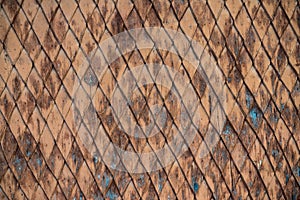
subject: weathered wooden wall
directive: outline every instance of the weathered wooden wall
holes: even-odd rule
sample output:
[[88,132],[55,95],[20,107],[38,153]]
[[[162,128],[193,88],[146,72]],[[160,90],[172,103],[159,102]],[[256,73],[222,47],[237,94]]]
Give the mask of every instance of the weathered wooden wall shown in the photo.
[[[300,9],[298,0],[244,0],[210,0],[204,1],[198,0],[56,0],[0,0],[0,142],[0,199],[177,199],[300,199],[300,193],[300,78],[300,48],[299,44],[300,24]],[[83,145],[75,130],[70,107],[72,102],[71,91],[83,61],[97,46],[99,42],[117,33],[133,28],[151,26],[164,27],[180,31],[202,44],[215,57],[218,66],[223,73],[228,104],[226,111],[227,120],[219,142],[212,153],[201,159],[197,156],[201,135],[197,135],[191,147],[178,161],[158,171],[144,174],[133,174],[112,170],[100,161],[92,157]],[[155,62],[186,67],[186,63],[166,52],[149,49],[126,55],[111,65],[111,74],[106,74],[104,86],[108,88],[117,83],[112,73],[118,78],[125,68],[148,62]],[[111,133],[112,141],[125,149],[133,148],[142,151],[146,141],[137,141],[123,134]],[[203,106],[203,131],[210,120],[204,108],[208,101],[205,83],[194,75],[191,81],[201,91]],[[98,98],[103,100],[97,108],[104,120],[109,120],[110,116],[105,114],[108,104],[100,93]],[[154,149],[159,148],[164,144],[164,140],[159,136],[147,141]],[[150,102],[155,100],[156,91],[150,86],[142,93]],[[147,121],[147,116],[141,116],[141,120]],[[170,137],[167,132],[164,137]]]

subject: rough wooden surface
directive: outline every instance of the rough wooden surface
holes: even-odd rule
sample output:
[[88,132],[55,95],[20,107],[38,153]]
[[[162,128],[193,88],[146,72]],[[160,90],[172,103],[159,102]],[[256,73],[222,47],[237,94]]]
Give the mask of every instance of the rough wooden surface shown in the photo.
[[[210,0],[206,1],[198,0],[152,0],[79,0],[0,0],[0,138],[1,142],[0,155],[0,199],[195,199],[300,199],[300,113],[300,48],[299,44],[300,24],[300,9],[298,0],[265,1],[255,0]],[[201,138],[198,134],[189,150],[176,162],[158,171],[144,174],[132,174],[112,170],[100,161],[92,157],[83,145],[74,128],[70,109],[71,103],[71,90],[80,67],[87,56],[102,41],[110,36],[129,29],[150,26],[164,27],[180,31],[202,44],[215,58],[224,76],[228,106],[226,110],[227,121],[219,142],[212,153],[201,159],[197,155]],[[179,70],[183,67],[188,69],[188,64],[167,52],[149,49],[126,55],[111,65],[111,72],[106,74],[103,88],[110,89],[116,82],[126,67],[130,67],[150,61],[177,66]],[[136,149],[141,152],[149,150],[143,146],[160,148],[164,142],[160,135],[148,141],[138,141],[113,131],[110,135],[114,143],[125,149]],[[201,78],[194,74],[191,81],[199,90],[203,107],[201,130],[203,134],[210,119],[205,110],[208,103],[207,90]],[[110,116],[105,114],[108,104],[99,91],[98,110],[108,122]],[[149,102],[155,100],[157,91],[151,85],[142,92]],[[146,112],[138,118],[147,122]],[[170,137],[166,131],[166,137]]]

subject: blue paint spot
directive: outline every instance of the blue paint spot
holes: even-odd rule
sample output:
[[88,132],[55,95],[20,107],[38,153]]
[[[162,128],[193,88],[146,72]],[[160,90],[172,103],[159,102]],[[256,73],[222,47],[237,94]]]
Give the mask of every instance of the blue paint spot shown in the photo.
[[296,200],[297,198],[296,194],[293,194],[292,196],[292,200]]
[[281,110],[283,110],[285,106],[286,105],[282,103],[280,104],[281,106]]
[[95,154],[95,156],[93,156],[93,161],[95,164],[98,163],[98,158]]
[[118,195],[114,193],[110,190],[106,193],[106,197],[110,199],[111,200],[117,199],[118,197]]
[[230,125],[226,125],[225,127],[224,134],[229,135],[231,133],[231,129]]
[[222,161],[223,159],[222,163],[223,161],[225,164],[228,159],[228,155],[226,151],[222,151],[221,153]]
[[258,197],[260,193],[260,189],[257,189],[256,192],[256,197]]
[[231,77],[228,77],[227,79],[228,83],[231,83]]
[[83,195],[81,191],[80,194],[80,198],[78,199],[83,200]]
[[105,186],[107,187],[109,185],[110,179],[111,178],[107,177],[105,179]]
[[199,189],[199,184],[197,182],[195,177],[192,177],[192,181],[193,189],[196,193]]
[[94,200],[101,200],[102,198],[100,194],[94,194],[93,196]]
[[159,191],[162,191],[162,186],[163,180],[160,173],[158,175],[158,187]]
[[76,164],[76,156],[73,152],[72,157],[72,159],[75,164]]
[[21,174],[23,170],[23,168],[22,164],[23,166],[22,159],[16,158],[14,162],[14,164],[18,173]]
[[273,114],[272,116],[271,114],[271,121],[275,123],[279,122],[277,121],[279,120],[277,115]]
[[162,184],[160,183],[159,182],[158,187],[158,188],[161,193],[162,189]]
[[300,178],[300,166],[298,166],[297,169],[297,174]]
[[[102,185],[105,185],[103,186],[108,187],[110,182],[110,178],[105,172],[102,180]],[[100,175],[99,176],[100,178]]]
[[51,159],[51,164],[54,168],[55,164],[55,160],[53,159]]
[[31,153],[28,149],[26,152],[26,156],[29,157],[30,157]]
[[285,173],[287,174],[284,176],[286,176],[286,180],[285,183],[287,184],[289,180],[290,177],[289,174]]
[[234,194],[235,196],[237,193],[235,186],[232,190],[232,191]]
[[140,177],[138,181],[138,186],[141,187],[145,184],[144,177],[144,175],[140,175]]
[[197,182],[194,182],[193,184],[193,188],[196,193],[199,189],[199,186]]
[[31,144],[31,142],[27,137],[26,142],[26,144],[29,145]]
[[257,128],[258,128],[259,124],[259,122],[262,116],[261,115],[260,111],[255,107],[251,109],[250,114],[251,121],[253,125]]
[[250,91],[246,91],[246,105],[248,109],[250,109],[253,99],[249,92]]
[[251,187],[252,187],[253,183],[251,180],[248,185]]
[[272,155],[273,157],[277,157],[279,153],[280,152],[276,149],[273,149],[272,151]]
[[36,161],[39,166],[43,165],[42,164],[42,160],[39,158],[37,158]]

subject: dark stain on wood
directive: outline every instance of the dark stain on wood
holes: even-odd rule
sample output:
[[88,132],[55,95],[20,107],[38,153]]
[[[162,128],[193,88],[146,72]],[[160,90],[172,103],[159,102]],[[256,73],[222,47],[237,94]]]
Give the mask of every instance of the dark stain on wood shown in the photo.
[[46,94],[45,89],[42,94],[40,96],[37,101],[37,103],[42,109],[46,109],[46,110],[50,107],[51,103],[53,100],[51,96],[47,93]]
[[20,86],[21,88],[21,83],[20,79],[16,76],[13,80],[12,87],[13,85],[13,91],[15,99],[19,99],[17,98],[19,97],[21,93],[21,89]]
[[121,15],[120,16],[119,12],[116,12],[111,22],[112,32],[114,35],[118,33],[120,33],[124,31],[124,25]]

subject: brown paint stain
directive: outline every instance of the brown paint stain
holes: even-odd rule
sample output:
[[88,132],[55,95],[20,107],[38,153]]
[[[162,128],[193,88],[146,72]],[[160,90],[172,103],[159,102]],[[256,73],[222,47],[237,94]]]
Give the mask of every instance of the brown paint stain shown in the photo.
[[[21,109],[24,113],[25,111],[26,117],[30,117],[29,116],[34,109],[35,107],[35,100],[33,96],[29,93],[27,93],[26,98],[27,99],[22,99],[24,100],[20,102],[20,111]],[[23,119],[26,121],[29,119],[27,118],[28,119]]]
[[104,19],[106,18],[107,10],[108,12],[107,5],[107,0],[105,0],[105,5],[101,7],[102,14]]
[[43,109],[48,109],[50,107],[51,103],[51,101],[53,101],[52,97],[47,93],[47,96],[46,94],[42,94],[38,100],[37,99],[37,104]]
[[246,41],[248,45],[251,52],[252,53],[254,53],[254,48],[256,40],[255,35],[255,31],[254,33],[253,27],[250,27],[250,28],[246,35]]
[[18,99],[18,97],[19,97],[21,93],[21,89],[20,86],[21,88],[21,83],[18,77],[16,76],[13,80],[12,87],[13,85],[13,92],[16,99]]
[[298,9],[296,10],[297,14],[296,13],[297,16],[296,17],[297,21],[298,29],[300,29],[300,9]]
[[295,50],[294,51],[294,55],[296,59],[296,66],[299,67],[300,67],[300,44],[297,44]]
[[50,73],[52,69],[52,65],[48,58],[45,57],[42,61],[41,59],[41,75],[44,81],[45,80],[46,80]]
[[55,94],[55,82],[53,80],[52,76],[50,75],[47,80],[47,81],[49,84],[47,85],[50,85],[50,92],[51,94]]
[[160,25],[161,24],[160,21],[156,15],[156,14],[153,8],[151,6],[151,8],[147,15],[147,22],[148,22],[150,27],[155,27]]
[[8,100],[7,95],[5,94],[1,102],[0,101],[0,105],[4,106],[4,113],[7,118],[8,118],[11,112],[13,107],[13,103],[9,101]]
[[276,61],[277,67],[280,73],[284,68],[286,63],[286,56],[284,51],[282,47],[279,47],[277,54]]
[[90,42],[86,43],[85,47],[86,45],[87,48],[87,54],[91,54],[90,53],[94,48],[93,43],[92,45]]
[[277,30],[279,35],[281,35],[287,24],[287,19],[285,15],[284,16],[284,11],[280,10],[278,10],[276,15],[275,18],[276,19],[278,19],[275,22],[276,28],[279,30]]
[[23,43],[24,42],[28,33],[30,24],[29,23],[27,20],[22,24],[21,23],[21,15],[17,15],[13,23],[13,25],[15,29],[16,33],[17,33],[20,35],[20,39]]
[[23,147],[25,152],[22,153],[24,153],[26,157],[30,157],[31,156],[33,152],[35,147],[34,142],[34,140],[30,132],[28,131],[30,130],[25,130],[23,134],[21,135],[19,139],[22,147]]
[[87,24],[90,26],[90,30],[91,29],[94,34],[96,30],[97,31],[99,30],[95,29],[94,25],[96,25],[96,21],[92,15],[91,18],[90,16],[87,20]]
[[260,70],[259,71],[261,74],[263,71],[263,69],[265,62],[263,54],[261,54],[257,56],[257,64],[256,68]]
[[6,129],[4,134],[2,142],[1,141],[3,151],[6,156],[6,159],[9,160],[10,160],[13,155],[15,152],[17,148],[17,142],[14,137],[12,133],[8,130],[10,129]]
[[35,79],[33,79],[32,82],[33,88],[35,93],[39,95],[41,93],[42,89],[40,86],[40,81]]
[[[217,30],[216,32],[217,29],[215,29],[212,33],[211,37],[211,41],[216,48],[216,49],[220,47],[221,46],[223,47],[225,43],[224,40],[224,39]],[[212,53],[218,53],[217,51],[215,52],[212,51]]]
[[[65,22],[61,19],[55,23],[53,20],[53,29],[58,39],[58,40],[62,42],[64,37],[64,35],[66,32],[67,31],[66,26],[67,26]],[[63,17],[62,15],[61,17]]]
[[3,5],[6,5],[10,14],[13,15],[15,15],[18,10],[18,4],[16,0],[4,0]]
[[128,29],[132,29],[141,27],[142,26],[142,22],[140,18],[136,12],[133,12],[128,16],[127,21],[127,25]]
[[90,28],[92,34],[95,36],[96,40],[97,40],[103,30],[104,27],[103,26],[104,22],[102,18],[98,12],[94,11],[93,15],[92,16],[88,18],[87,23]]
[[272,47],[271,40],[271,35],[266,36],[267,38],[267,47],[271,54],[270,56],[273,56],[274,55],[276,50],[276,46],[274,47]]
[[252,11],[252,15],[254,15],[258,8],[256,7],[258,6],[253,6],[252,10],[250,11]]
[[232,20],[229,16],[226,20],[225,18],[225,25],[224,30],[225,34],[223,35],[228,36],[232,28],[233,24]]
[[53,37],[52,33],[49,31],[51,30],[49,30],[46,35],[44,39],[44,46],[46,50],[46,51],[50,52],[54,50],[56,46],[55,39]]
[[112,29],[112,33],[115,34],[119,33],[124,31],[124,24],[122,18],[118,12],[117,11],[113,18],[111,22]]
[[202,97],[204,93],[207,86],[206,83],[205,79],[204,79],[198,71],[196,71],[193,77],[192,82],[195,87],[196,90],[199,96]]
[[176,14],[180,17],[182,16],[184,12],[187,5],[187,1],[185,0],[175,0],[174,3],[174,9]]
[[242,77],[239,71],[240,70],[234,69],[234,82],[237,89],[238,87],[238,85],[242,79]]
[[[24,46],[25,48],[33,58],[33,59],[37,57],[39,52],[35,52],[37,48],[38,48],[39,45],[40,47],[39,42],[35,34],[33,33],[30,34],[32,35],[28,38],[27,39],[25,42]],[[32,55],[34,52],[36,53],[33,55]]]

